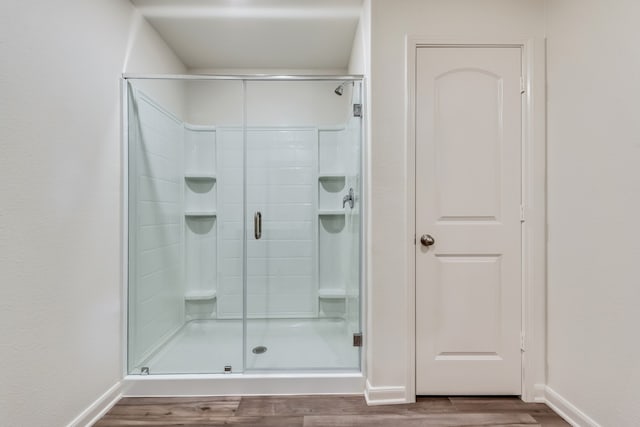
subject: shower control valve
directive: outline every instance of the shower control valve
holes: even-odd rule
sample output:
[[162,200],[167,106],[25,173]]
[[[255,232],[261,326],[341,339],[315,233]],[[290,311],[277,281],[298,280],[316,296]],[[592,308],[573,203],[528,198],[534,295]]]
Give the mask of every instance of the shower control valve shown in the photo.
[[349,206],[352,210],[354,207],[355,197],[353,188],[350,188],[348,194],[343,197],[343,208],[345,207],[348,202]]

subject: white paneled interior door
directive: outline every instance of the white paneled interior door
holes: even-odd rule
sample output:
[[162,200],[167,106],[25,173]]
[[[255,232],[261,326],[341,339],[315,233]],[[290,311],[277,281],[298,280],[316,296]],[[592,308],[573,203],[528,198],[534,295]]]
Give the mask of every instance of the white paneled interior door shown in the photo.
[[518,47],[420,47],[416,57],[416,295],[416,394],[479,395],[521,394],[521,354],[520,349],[521,315],[521,51]]

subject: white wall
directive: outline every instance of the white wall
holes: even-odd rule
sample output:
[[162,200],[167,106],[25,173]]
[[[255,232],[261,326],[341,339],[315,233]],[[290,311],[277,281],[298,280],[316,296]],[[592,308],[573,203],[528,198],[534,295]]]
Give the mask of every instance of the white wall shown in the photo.
[[605,2],[594,0],[547,0],[548,74],[548,220],[549,224],[548,263],[548,386],[602,426],[640,426],[640,341],[638,337],[640,284],[640,124],[638,102],[640,95],[640,28],[640,3],[632,0]]
[[[186,69],[182,63],[141,15],[135,8],[132,12],[128,41],[126,48],[123,69],[126,73],[145,74],[162,74],[164,70],[168,73],[186,73]],[[178,80],[138,80],[132,80],[133,85],[148,95],[170,112],[183,120],[185,113],[185,83]],[[164,68],[164,63],[169,68]]]
[[543,3],[535,0],[514,1],[510,0],[408,0],[400,2],[372,0],[371,34],[372,40],[370,85],[371,95],[371,186],[370,229],[371,267],[368,288],[369,329],[367,342],[369,358],[368,379],[374,394],[382,399],[413,398],[407,388],[412,381],[407,370],[409,330],[410,326],[404,314],[408,308],[406,295],[408,278],[406,268],[408,257],[413,256],[411,226],[407,221],[407,196],[405,118],[405,35],[411,35],[480,38],[544,36],[544,18]]
[[363,4],[361,15],[358,22],[352,45],[348,68],[348,74],[365,74],[365,62],[368,58],[364,55],[368,46],[367,42],[369,23],[369,17],[366,13],[368,10],[369,6]]
[[[0,107],[0,271],[0,425],[50,426],[67,424],[121,378],[120,191],[120,95],[119,80],[128,47],[134,52],[156,50],[159,55],[135,66],[132,71],[182,71],[180,63],[155,35],[149,35],[144,46],[129,42],[128,37],[136,16],[129,2],[108,0],[93,1],[69,0],[53,2],[8,0],[2,2],[0,14],[0,92],[3,98]],[[143,24],[140,30],[149,34],[150,28]]]
[[193,125],[216,126],[227,126],[242,127],[244,118],[243,111],[243,89],[242,82],[233,80],[229,81],[219,81],[215,80],[201,81],[185,81],[186,109],[186,113],[185,122]]
[[[279,82],[275,81],[251,81],[246,83],[247,126],[327,126],[344,125],[348,120],[352,89],[352,85],[346,85],[342,97],[333,92],[340,82],[324,81]],[[212,81],[191,81],[186,84],[186,100],[187,122],[196,125],[241,126],[243,119],[243,96],[242,83],[238,81]]]

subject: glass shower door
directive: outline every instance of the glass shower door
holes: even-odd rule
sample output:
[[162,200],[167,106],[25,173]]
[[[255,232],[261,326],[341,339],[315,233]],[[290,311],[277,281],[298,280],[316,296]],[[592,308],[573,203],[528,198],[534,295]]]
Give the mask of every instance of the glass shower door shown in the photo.
[[[245,369],[256,371],[312,371],[359,370],[359,348],[353,346],[353,336],[360,331],[359,276],[359,210],[357,198],[359,192],[359,118],[352,115],[353,83],[345,84],[344,97],[337,96],[335,89],[341,81],[314,81],[272,82],[246,82],[246,171],[246,225]],[[358,130],[358,136],[352,132],[355,126]]]
[[243,81],[233,80],[128,79],[127,83],[128,135],[128,257],[128,374],[192,374],[234,372],[243,372],[243,302],[244,213],[243,208],[244,167],[243,146]]
[[360,82],[344,81],[205,79],[175,79],[127,79],[128,139],[128,374],[195,374],[233,372],[360,371],[360,350],[353,342],[360,330],[360,173],[361,119],[358,113]]

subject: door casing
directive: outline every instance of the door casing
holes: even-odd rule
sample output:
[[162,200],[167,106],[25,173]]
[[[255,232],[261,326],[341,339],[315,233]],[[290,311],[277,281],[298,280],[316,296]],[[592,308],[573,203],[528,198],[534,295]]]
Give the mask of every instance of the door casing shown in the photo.
[[409,35],[406,40],[406,116],[407,224],[406,307],[408,331],[407,347],[406,402],[415,401],[416,385],[416,262],[416,169],[415,165],[416,147],[415,119],[416,109],[415,93],[416,87],[416,59],[417,49],[423,47],[519,47],[522,52],[522,71],[524,91],[522,113],[522,198],[524,206],[524,221],[522,229],[522,388],[521,397],[526,402],[543,401],[546,381],[546,180],[545,41],[539,38],[524,39],[484,40],[455,39]]

